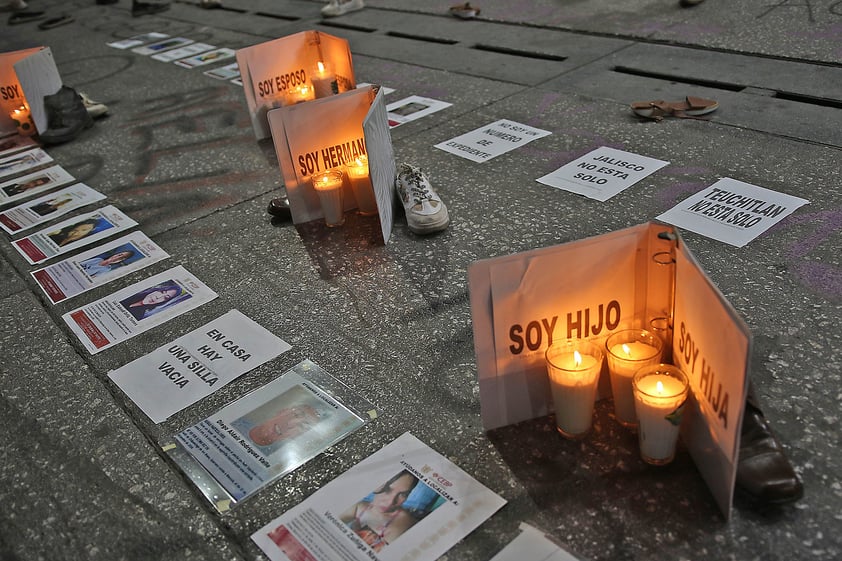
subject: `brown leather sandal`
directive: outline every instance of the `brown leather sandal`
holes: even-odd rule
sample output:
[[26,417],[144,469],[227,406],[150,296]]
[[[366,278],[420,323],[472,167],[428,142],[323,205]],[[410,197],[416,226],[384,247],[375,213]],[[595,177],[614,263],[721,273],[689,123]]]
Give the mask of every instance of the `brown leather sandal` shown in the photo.
[[660,120],[665,117],[692,118],[707,114],[717,109],[719,105],[717,101],[693,96],[687,96],[684,101],[672,102],[668,102],[661,100],[641,102],[632,102],[631,107],[634,113],[642,117],[649,118],[655,120]]

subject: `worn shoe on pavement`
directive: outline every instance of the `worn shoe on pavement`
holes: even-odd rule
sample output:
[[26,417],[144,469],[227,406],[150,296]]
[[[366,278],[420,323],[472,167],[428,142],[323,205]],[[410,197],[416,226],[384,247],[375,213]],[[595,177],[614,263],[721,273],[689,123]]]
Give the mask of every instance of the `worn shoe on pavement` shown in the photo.
[[29,11],[14,11],[8,20],[8,25],[13,25],[25,23],[42,19],[46,17],[44,11],[38,11],[33,10]]
[[737,467],[736,486],[757,502],[764,505],[784,504],[796,501],[803,496],[803,486],[785,454],[782,446],[772,432],[760,409],[747,400],[743,421]]
[[467,1],[466,3],[452,6],[449,9],[450,14],[461,19],[472,19],[477,17],[480,13],[480,9],[470,5]]
[[74,139],[85,129],[93,126],[93,118],[89,115],[81,98],[75,90],[63,85],[60,90],[54,94],[45,96],[44,105],[48,120],[48,129],[39,135],[40,141],[45,144],[57,144],[67,142]]
[[93,118],[97,118],[108,113],[108,107],[104,104],[98,101],[93,100],[86,94],[79,91],[79,95],[89,115]]
[[169,10],[170,7],[169,3],[158,3],[134,1],[132,7],[132,16],[135,17],[154,14]]
[[17,11],[26,10],[28,6],[24,0],[13,0],[0,5],[0,12]]
[[427,176],[419,169],[403,162],[399,167],[395,183],[396,191],[404,206],[409,229],[416,234],[429,234],[446,229],[450,221],[446,206],[432,188]]
[[331,0],[328,4],[321,9],[321,15],[328,17],[334,17],[343,15],[353,11],[361,10],[365,7],[363,0]]

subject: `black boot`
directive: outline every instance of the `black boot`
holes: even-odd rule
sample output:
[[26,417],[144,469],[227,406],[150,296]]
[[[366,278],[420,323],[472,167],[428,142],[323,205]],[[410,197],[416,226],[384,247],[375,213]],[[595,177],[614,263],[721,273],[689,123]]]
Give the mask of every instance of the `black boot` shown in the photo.
[[48,130],[39,135],[39,140],[45,144],[57,144],[67,142],[74,139],[85,129],[93,125],[93,119],[88,113],[81,98],[75,90],[63,85],[60,90],[54,94],[44,97],[44,103],[48,121]]
[[736,482],[737,486],[758,502],[766,504],[784,504],[796,501],[803,496],[803,486],[785,454],[782,446],[772,432],[753,394],[753,388],[750,384],[743,421],[738,461]]

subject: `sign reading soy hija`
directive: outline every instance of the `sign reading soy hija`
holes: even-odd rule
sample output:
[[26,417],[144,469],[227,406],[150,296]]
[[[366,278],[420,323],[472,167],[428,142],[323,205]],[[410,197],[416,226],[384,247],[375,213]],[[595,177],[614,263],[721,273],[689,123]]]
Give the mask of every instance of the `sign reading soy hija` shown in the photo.
[[290,345],[274,335],[237,310],[232,310],[213,321],[109,373],[109,377],[136,403],[153,422],[160,423],[179,411],[205,397],[245,373],[288,350]]
[[246,99],[254,130],[258,140],[270,137],[270,132],[266,117],[267,112],[271,109],[304,101],[318,97],[313,90],[325,86],[326,92],[336,94],[356,88],[350,49],[346,40],[318,31],[305,31],[238,50],[236,56],[241,74]]
[[56,93],[63,85],[51,51],[48,47],[37,47],[13,52],[0,54],[0,131],[16,131],[16,125],[12,118],[13,111],[24,107],[25,116],[31,116],[37,131],[42,132],[47,129],[47,118],[43,100],[45,96]]
[[650,223],[567,244],[475,262],[468,269],[483,426],[488,430],[549,414],[553,406],[543,353],[555,339],[589,339],[602,346],[609,335],[623,329],[653,329],[653,320],[668,319],[673,329],[662,332],[676,363],[690,378],[691,394],[681,432],[685,443],[726,518],[730,516],[742,415],[747,384],[747,370],[751,336],[744,323],[703,272],[673,228],[667,225]]
[[[297,224],[319,219],[325,216],[323,205],[312,183],[312,176],[331,170],[347,171],[359,159],[367,159],[369,176],[381,226],[383,244],[388,241],[393,226],[394,186],[396,170],[383,93],[378,87],[369,85],[336,95],[269,111],[268,120],[288,197],[293,221]],[[360,206],[352,187],[347,180],[343,187],[343,210],[347,211]]]
[[601,147],[537,179],[538,182],[601,201],[605,201],[668,164],[668,162],[655,159],[607,147]]
[[434,147],[475,162],[481,163],[522,146],[532,141],[551,134],[551,132],[504,119],[495,122],[441,143],[435,145]]
[[683,201],[673,208],[657,217],[658,219],[723,242],[739,247],[744,246],[800,207],[810,202],[801,198],[777,192],[730,178],[722,178],[711,186]]

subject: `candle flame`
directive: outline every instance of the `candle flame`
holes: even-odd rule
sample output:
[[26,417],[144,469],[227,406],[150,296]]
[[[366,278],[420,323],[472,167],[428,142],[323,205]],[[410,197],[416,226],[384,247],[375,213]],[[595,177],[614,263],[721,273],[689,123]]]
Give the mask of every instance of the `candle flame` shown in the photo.
[[576,367],[577,367],[581,366],[582,362],[582,358],[581,354],[577,351],[574,350],[574,363]]
[[659,379],[656,383],[656,390],[658,394],[663,394],[664,392],[664,386],[663,384]]
[[320,73],[323,73],[325,70],[325,66],[322,61],[318,61],[317,65],[319,74]]
[[623,343],[625,344],[622,344],[622,350],[629,356],[631,356],[631,351],[627,344]]

